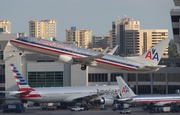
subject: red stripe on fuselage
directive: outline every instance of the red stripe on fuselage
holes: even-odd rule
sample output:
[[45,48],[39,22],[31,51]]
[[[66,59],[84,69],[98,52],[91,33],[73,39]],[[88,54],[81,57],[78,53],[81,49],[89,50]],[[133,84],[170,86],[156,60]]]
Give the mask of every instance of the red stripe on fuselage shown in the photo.
[[[26,43],[28,44],[20,42],[12,40],[10,40],[10,42],[14,42],[20,44],[32,47],[45,50],[47,51],[48,50],[52,52],[61,53],[59,54],[64,54],[76,57],[81,57],[83,56],[79,56],[76,54],[72,54],[68,52],[67,54],[67,52],[63,52],[59,50],[57,51],[50,49],[46,48],[42,48],[46,46],[41,47],[36,45],[37,46],[35,46],[31,44],[30,44]],[[118,67],[130,70],[137,70],[134,68],[128,67],[121,65],[115,64],[111,62],[107,62],[99,59],[98,60],[94,60],[100,63],[108,64],[109,65]]]
[[41,97],[41,95],[39,94],[29,94],[25,95],[21,94],[20,97],[21,98],[34,98]]
[[21,88],[17,91],[36,91],[32,88]]

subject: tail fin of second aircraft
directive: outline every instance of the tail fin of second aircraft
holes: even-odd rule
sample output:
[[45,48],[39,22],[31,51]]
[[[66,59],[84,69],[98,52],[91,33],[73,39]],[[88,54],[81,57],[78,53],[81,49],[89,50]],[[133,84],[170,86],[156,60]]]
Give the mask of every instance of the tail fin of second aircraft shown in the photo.
[[14,64],[10,64],[13,74],[15,80],[19,88],[19,90],[24,91],[30,90],[34,90],[34,89],[30,87],[26,81],[25,81],[23,77],[15,66]]
[[123,97],[127,97],[136,96],[129,86],[128,86],[122,78],[123,77],[117,76],[119,77],[116,77],[117,82],[120,89],[121,95]]
[[154,67],[152,66],[157,66],[165,50],[169,43],[170,39],[167,38],[160,41],[160,42],[147,51],[147,52],[140,56],[136,57],[132,57],[132,59],[130,56],[130,60],[131,59],[147,64],[147,66],[151,66]]

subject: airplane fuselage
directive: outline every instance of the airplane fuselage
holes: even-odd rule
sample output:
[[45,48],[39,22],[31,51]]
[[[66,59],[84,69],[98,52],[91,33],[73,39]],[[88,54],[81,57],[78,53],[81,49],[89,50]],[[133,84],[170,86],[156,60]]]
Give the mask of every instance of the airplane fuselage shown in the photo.
[[[34,52],[35,53],[45,55],[58,59],[60,55],[67,55],[71,57],[77,57],[82,58],[80,57],[85,57],[97,55],[101,52],[99,52],[95,51],[77,47],[72,45],[66,44],[59,42],[51,41],[39,38],[36,38],[27,37],[23,38],[19,38],[10,40],[11,44],[20,49],[24,51]],[[144,68],[145,66],[145,64],[132,60],[126,58],[113,55],[105,54],[102,58],[98,59],[95,60],[96,64],[97,65],[93,67],[95,67],[107,69],[112,71],[121,72],[137,73],[138,71],[139,73],[144,72],[142,73],[148,72],[155,71],[154,69]],[[87,66],[92,66],[90,65],[89,65]]]
[[22,93],[20,96],[20,98],[26,100],[40,103],[61,102],[75,102],[82,99],[88,101],[97,99],[104,95],[108,95],[114,97],[116,97],[120,92],[119,88],[117,85],[113,85],[111,86],[85,86],[67,87],[50,87],[32,88],[35,90],[27,94],[23,95]]
[[154,103],[156,105],[163,106],[165,104],[175,103],[179,103],[180,101],[180,95],[178,94],[156,94],[158,95],[154,94],[156,95],[140,95],[131,97],[126,101],[124,102],[129,103]]

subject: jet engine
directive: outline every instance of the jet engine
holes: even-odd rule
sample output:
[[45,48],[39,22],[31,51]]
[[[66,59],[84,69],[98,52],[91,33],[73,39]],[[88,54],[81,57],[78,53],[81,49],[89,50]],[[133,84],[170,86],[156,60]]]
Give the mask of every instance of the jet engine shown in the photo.
[[109,105],[113,105],[115,102],[112,96],[106,95],[104,97],[103,95],[100,99],[96,100],[95,99],[95,103],[100,104]]
[[74,62],[74,61],[73,57],[71,57],[67,55],[60,55],[59,57],[59,61],[63,63],[69,64],[73,64]]

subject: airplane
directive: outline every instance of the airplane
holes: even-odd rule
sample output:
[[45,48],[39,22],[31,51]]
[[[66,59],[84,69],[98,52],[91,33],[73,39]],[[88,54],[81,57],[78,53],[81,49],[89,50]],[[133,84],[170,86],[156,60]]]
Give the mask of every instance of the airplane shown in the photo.
[[175,105],[173,106],[180,104],[180,95],[178,94],[152,94],[142,95],[138,95],[134,94],[134,92],[132,90],[125,82],[122,78],[123,77],[116,77],[116,79],[118,83],[119,89],[120,87],[120,92],[121,98],[117,99],[118,102],[120,102],[128,104],[133,104],[131,103],[140,104],[147,104],[149,106],[160,106]]
[[40,38],[26,37],[18,37],[20,38],[12,39],[11,38],[10,43],[18,49],[23,52],[24,51],[33,52],[39,54],[46,55],[57,59],[61,62],[67,64],[73,65],[74,64],[80,64],[81,66],[81,70],[86,70],[86,66],[93,67],[94,67],[106,69],[116,72],[135,73],[144,73],[156,71],[166,66],[162,65],[158,65],[159,62],[162,56],[164,51],[169,43],[170,39],[164,39],[157,44],[142,55],[135,58],[130,59],[125,57],[116,56],[114,55],[108,54],[104,51],[103,53],[87,49],[82,48],[68,44],[65,44],[61,42],[57,41],[52,41]]
[[19,88],[17,91],[0,91],[0,93],[2,93],[9,94],[9,95],[23,100],[35,102],[40,103],[50,103],[57,102],[55,103],[60,103],[79,102],[77,103],[84,102],[95,102],[98,104],[113,105],[114,101],[114,100],[109,99],[115,97],[119,94],[120,91],[118,85],[113,85],[93,86],[86,86],[66,87],[42,87],[34,88],[30,87],[18,70],[15,66],[14,64],[10,64],[15,81],[17,84]]

